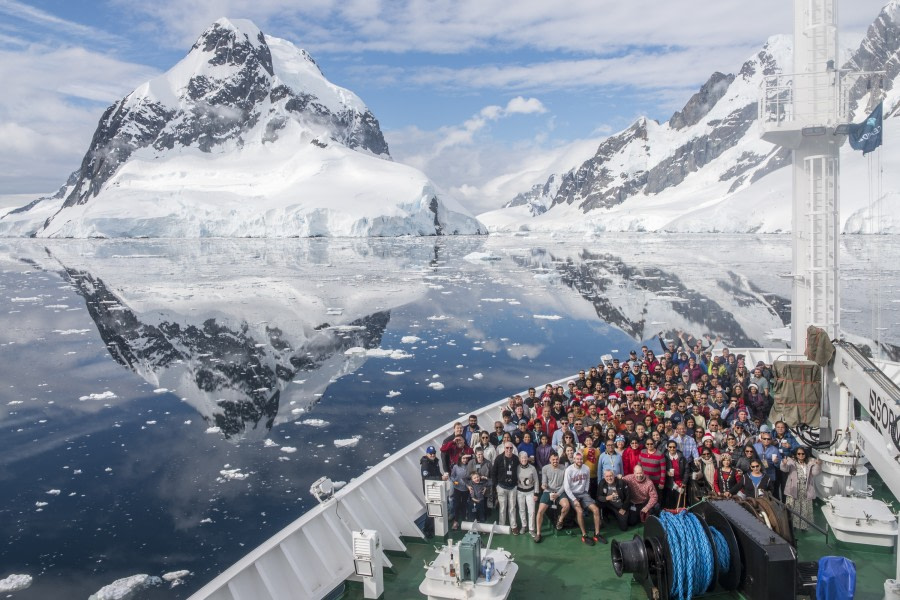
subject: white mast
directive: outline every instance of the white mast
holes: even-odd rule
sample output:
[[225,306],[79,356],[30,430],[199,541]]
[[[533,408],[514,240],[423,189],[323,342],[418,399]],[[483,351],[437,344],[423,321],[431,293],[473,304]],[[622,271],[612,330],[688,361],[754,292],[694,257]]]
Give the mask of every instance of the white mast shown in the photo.
[[762,139],[792,149],[793,187],[792,236],[793,244],[792,287],[792,349],[796,352],[804,352],[806,331],[809,324],[821,327],[833,339],[839,336],[839,271],[838,248],[840,230],[839,209],[839,148],[846,138],[847,108],[847,88],[843,88],[840,73],[835,69],[839,61],[836,0],[794,0],[794,56],[793,73],[767,77],[760,105]]

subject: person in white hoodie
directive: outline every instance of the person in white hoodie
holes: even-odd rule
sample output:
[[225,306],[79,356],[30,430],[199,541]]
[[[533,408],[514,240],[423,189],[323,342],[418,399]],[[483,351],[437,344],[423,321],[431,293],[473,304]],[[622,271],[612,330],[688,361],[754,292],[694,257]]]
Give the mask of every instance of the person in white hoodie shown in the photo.
[[[589,468],[583,462],[583,455],[578,451],[574,455],[574,462],[567,467],[564,482],[564,490],[576,512],[576,519],[582,533],[582,541],[591,547],[598,541],[607,543],[606,539],[600,534],[601,520],[599,508],[594,500],[589,494],[590,476]],[[593,515],[595,533],[593,537],[588,537],[584,523],[584,508],[589,509]]]

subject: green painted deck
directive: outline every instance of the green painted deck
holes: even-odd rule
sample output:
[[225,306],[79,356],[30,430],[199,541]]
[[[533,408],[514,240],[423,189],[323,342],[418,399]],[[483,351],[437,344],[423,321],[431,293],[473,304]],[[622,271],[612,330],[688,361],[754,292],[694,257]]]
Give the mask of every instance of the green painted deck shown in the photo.
[[[599,544],[590,547],[581,542],[578,528],[557,533],[545,519],[542,543],[536,545],[530,536],[495,535],[492,544],[494,548],[502,547],[510,552],[520,567],[510,597],[515,600],[558,598],[561,592],[569,599],[640,600],[647,598],[643,588],[628,575],[618,578],[612,568],[610,545]],[[798,561],[815,561],[826,555],[847,556],[855,562],[857,570],[856,600],[873,600],[882,598],[884,579],[894,578],[896,561],[893,549],[838,543],[830,533],[827,547],[825,535],[811,530],[798,533]],[[404,554],[392,554],[393,572],[385,572],[385,599],[408,599],[423,598],[417,589],[424,576],[424,562],[433,560],[442,541],[439,537],[428,541],[407,540],[408,551]],[[602,531],[609,541],[615,539],[625,541],[642,532],[640,525],[623,533],[607,524]],[[342,599],[353,600],[363,597],[361,584],[349,583]],[[735,598],[741,595],[722,592],[704,596],[708,598]],[[825,520],[821,513],[821,505],[816,506],[816,522],[824,528]],[[456,542],[463,536],[456,530],[451,537]],[[484,534],[481,538],[486,545],[488,535]]]

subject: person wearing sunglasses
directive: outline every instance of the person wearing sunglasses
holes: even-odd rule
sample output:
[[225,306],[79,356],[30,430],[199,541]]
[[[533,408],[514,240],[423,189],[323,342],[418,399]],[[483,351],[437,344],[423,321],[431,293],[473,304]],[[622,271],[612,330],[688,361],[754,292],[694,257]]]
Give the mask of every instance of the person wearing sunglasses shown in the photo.
[[762,460],[756,459],[749,462],[749,472],[744,474],[743,485],[739,493],[743,497],[757,497],[764,496],[766,492],[773,492],[773,481],[763,469]]
[[813,481],[815,476],[821,471],[821,459],[812,460],[808,449],[804,447],[798,447],[794,452],[793,457],[787,457],[782,460],[780,468],[786,475],[784,493],[786,506],[792,510],[791,516],[794,529],[807,530],[813,518],[813,503],[816,497],[816,489]]
[[667,508],[674,508],[679,505],[680,498],[685,492],[685,482],[687,478],[687,461],[684,456],[678,448],[676,442],[672,440],[668,440],[664,456],[666,469],[664,507]]

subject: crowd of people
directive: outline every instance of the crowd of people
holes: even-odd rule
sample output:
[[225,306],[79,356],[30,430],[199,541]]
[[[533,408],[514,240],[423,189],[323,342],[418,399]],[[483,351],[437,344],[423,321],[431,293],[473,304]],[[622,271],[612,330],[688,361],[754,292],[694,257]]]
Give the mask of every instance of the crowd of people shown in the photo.
[[[780,498],[794,511],[793,527],[805,530],[811,518],[815,489],[813,481],[821,466],[780,420],[770,425],[774,379],[770,366],[761,362],[749,367],[743,355],[735,355],[712,338],[690,339],[678,331],[671,341],[658,336],[662,352],[658,355],[646,345],[622,358],[607,357],[596,366],[581,371],[566,385],[546,385],[542,391],[531,387],[525,396],[510,396],[499,420],[484,427],[473,414],[457,424],[438,449],[430,445],[421,461],[423,479],[446,479],[452,486],[450,509],[454,529],[465,519],[489,520],[496,509],[500,525],[510,525],[512,534],[531,534],[535,542],[541,543],[543,521],[550,516],[557,531],[574,519],[586,544],[607,543],[601,532],[603,522],[615,522],[623,532],[661,510],[688,506],[706,496],[757,497],[769,492]],[[587,531],[586,511],[592,515],[593,531]]]

